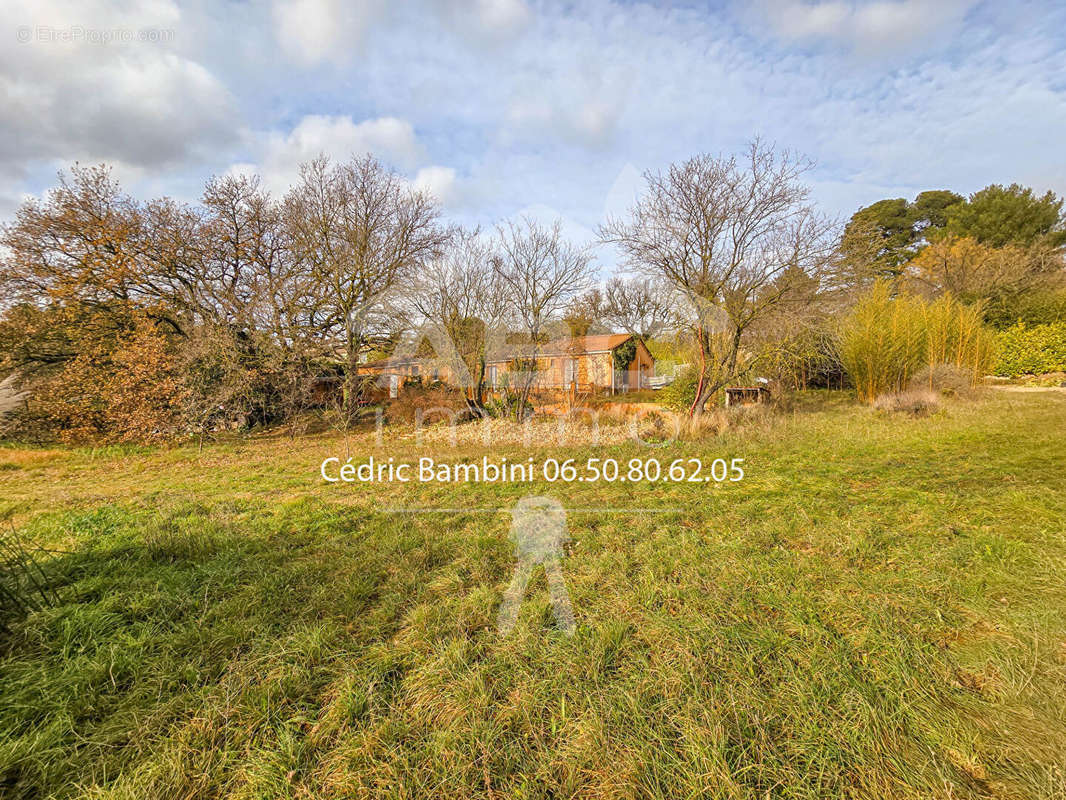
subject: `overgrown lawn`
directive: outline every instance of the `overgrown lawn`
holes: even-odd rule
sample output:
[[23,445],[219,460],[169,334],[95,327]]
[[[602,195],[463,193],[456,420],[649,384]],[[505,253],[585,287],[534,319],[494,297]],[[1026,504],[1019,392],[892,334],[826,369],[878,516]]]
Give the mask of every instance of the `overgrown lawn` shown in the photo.
[[[198,448],[41,450],[0,447],[0,513],[23,535],[57,552],[44,565],[62,602],[12,622],[0,645],[0,796],[16,798],[641,797],[795,798],[1066,797],[1066,395],[1002,393],[913,420],[821,398],[790,417],[707,441],[663,447],[420,449],[406,439],[377,451],[369,434],[352,439],[358,456],[513,457],[744,457],[747,478],[736,484],[593,484],[513,486],[326,485],[317,472],[323,457],[344,454],[344,442],[334,437],[261,437]],[[556,631],[543,574],[536,574],[511,637],[497,634],[494,615],[515,566],[506,510],[529,491],[556,496],[569,510],[570,546],[564,568],[579,625],[573,638]],[[395,514],[398,507],[461,511]]]

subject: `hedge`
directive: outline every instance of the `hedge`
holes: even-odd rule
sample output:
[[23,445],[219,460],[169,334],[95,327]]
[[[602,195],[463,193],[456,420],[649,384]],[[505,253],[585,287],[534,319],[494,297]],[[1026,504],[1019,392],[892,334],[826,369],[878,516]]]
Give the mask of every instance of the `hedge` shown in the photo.
[[997,334],[997,356],[995,370],[996,375],[1015,376],[1026,374],[1040,374],[1054,372],[1066,372],[1066,321],[1032,326],[1020,323]]

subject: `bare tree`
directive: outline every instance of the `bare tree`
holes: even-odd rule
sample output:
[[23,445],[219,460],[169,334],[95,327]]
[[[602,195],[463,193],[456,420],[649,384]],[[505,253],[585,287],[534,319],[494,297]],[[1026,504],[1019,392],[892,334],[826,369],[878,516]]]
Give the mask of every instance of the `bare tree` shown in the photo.
[[590,287],[594,273],[591,254],[588,248],[578,247],[562,239],[560,222],[545,228],[527,216],[519,222],[509,222],[498,227],[499,252],[493,263],[513,312],[527,339],[526,348],[517,373],[519,381],[516,415],[520,420],[525,416],[529,398],[536,376],[536,364],[542,339],[549,323],[558,318],[575,295]]
[[339,347],[345,359],[345,410],[351,414],[358,395],[357,368],[360,352],[383,313],[391,294],[417,273],[417,269],[438,256],[449,235],[439,223],[440,214],[436,202],[426,194],[412,190],[403,179],[369,156],[332,167],[325,155],[301,166],[301,181],[285,198],[285,214],[294,249],[308,264],[315,282],[320,286],[326,301],[322,320],[323,328],[339,333]]
[[571,298],[566,307],[563,314],[563,321],[566,325],[572,338],[598,333],[610,333],[609,329],[604,325],[605,319],[605,305],[606,301],[603,292],[598,288],[593,288]]
[[604,316],[611,326],[646,339],[656,337],[676,321],[676,298],[666,284],[660,279],[634,277],[629,279],[616,276],[607,282],[603,310]]
[[817,214],[808,201],[809,191],[799,180],[810,164],[788,152],[778,152],[755,139],[742,159],[700,155],[670,167],[666,173],[645,173],[647,189],[626,220],[612,219],[601,227],[601,238],[620,247],[628,266],[652,278],[664,279],[687,298],[693,311],[690,322],[700,355],[696,395],[689,413],[701,415],[710,396],[739,376],[744,332],[771,309],[794,285],[793,281],[775,282],[776,278],[792,266],[809,274],[820,270],[828,253],[830,222]]
[[477,231],[459,231],[455,231],[441,257],[430,262],[421,273],[410,296],[411,305],[429,328],[438,357],[446,359],[455,379],[468,389],[468,401],[473,412],[479,416],[484,413],[484,391],[487,357],[507,312],[507,306],[502,279],[493,265],[492,248]]
[[218,311],[219,320],[234,336],[236,347],[230,351],[243,356],[260,373],[270,378],[272,396],[282,417],[294,421],[311,400],[317,375],[316,362],[328,354],[322,328],[327,310],[326,297],[317,285],[307,261],[300,257],[284,221],[282,205],[261,188],[258,176],[226,176],[208,181],[203,197],[204,216],[201,234],[205,291]]

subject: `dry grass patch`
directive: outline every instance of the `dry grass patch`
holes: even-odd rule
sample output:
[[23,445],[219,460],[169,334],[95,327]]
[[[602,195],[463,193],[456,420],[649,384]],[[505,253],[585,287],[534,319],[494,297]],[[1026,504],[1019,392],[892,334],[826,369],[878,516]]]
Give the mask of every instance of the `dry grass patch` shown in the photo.
[[884,412],[904,414],[916,417],[928,416],[940,410],[942,402],[940,394],[936,391],[925,389],[912,389],[906,391],[879,395],[874,401],[874,408]]
[[51,449],[47,450],[41,449],[23,449],[12,447],[0,447],[0,470],[10,470],[23,469],[46,465],[62,459],[66,456],[65,451]]

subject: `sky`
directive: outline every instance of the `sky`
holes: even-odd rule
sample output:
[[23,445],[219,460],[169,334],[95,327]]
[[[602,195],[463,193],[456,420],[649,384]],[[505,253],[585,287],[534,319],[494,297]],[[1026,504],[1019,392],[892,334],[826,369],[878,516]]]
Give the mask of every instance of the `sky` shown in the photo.
[[640,191],[642,175],[699,153],[735,154],[754,136],[803,154],[815,163],[806,178],[821,210],[843,219],[870,201],[944,188],[968,194],[990,183],[1021,183],[1066,195],[1066,2],[979,0],[749,0],[743,3],[494,0],[246,0],[242,2],[0,0],[0,219],[9,219],[24,198],[41,195],[72,162],[110,164],[126,189],[142,199],[166,195],[194,203],[211,175],[254,171],[279,196],[298,177],[298,164],[321,153],[340,160],[369,152],[438,197],[449,220],[483,227],[524,214],[545,221],[561,219],[567,236],[588,241],[606,214],[623,214]]

